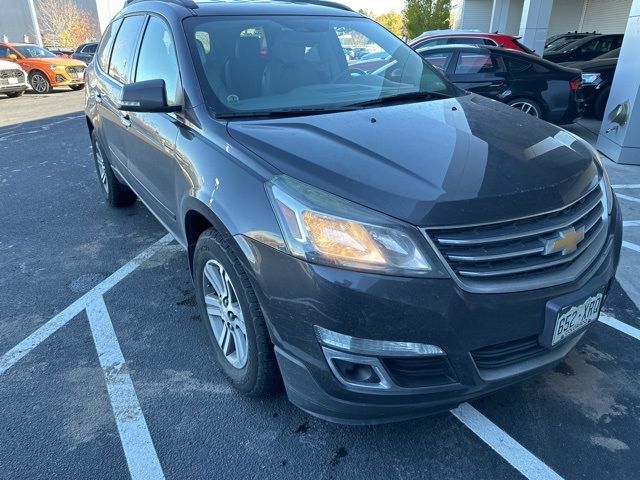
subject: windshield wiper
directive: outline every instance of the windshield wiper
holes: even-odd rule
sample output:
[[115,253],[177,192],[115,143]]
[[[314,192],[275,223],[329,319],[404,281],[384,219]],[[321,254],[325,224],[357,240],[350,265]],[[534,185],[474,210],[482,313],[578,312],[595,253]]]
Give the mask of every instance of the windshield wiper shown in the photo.
[[280,118],[317,115],[343,112],[357,110],[349,105],[348,107],[324,108],[307,108],[285,109],[269,111],[241,112],[235,112],[221,113],[216,115],[216,119],[233,119],[256,118]]
[[397,103],[405,101],[422,101],[453,98],[449,95],[437,92],[408,92],[399,94],[381,97],[376,99],[361,102],[350,105],[352,107],[365,107],[374,106]]

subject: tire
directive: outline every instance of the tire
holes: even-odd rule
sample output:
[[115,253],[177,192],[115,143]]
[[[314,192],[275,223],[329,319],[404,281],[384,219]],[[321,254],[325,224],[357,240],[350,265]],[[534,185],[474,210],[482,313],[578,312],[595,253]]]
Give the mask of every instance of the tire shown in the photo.
[[78,85],[72,85],[70,86],[71,90],[75,91],[79,91],[84,90],[85,86],[85,84],[80,84]]
[[610,86],[601,91],[595,101],[594,106],[593,112],[595,117],[600,120],[604,118],[606,107],[610,92]]
[[20,92],[15,92],[7,93],[6,95],[10,98],[16,98],[22,96],[24,93],[24,91],[18,91]]
[[127,186],[121,183],[116,177],[103,150],[96,137],[95,131],[91,132],[91,139],[95,164],[101,191],[105,199],[110,206],[116,208],[120,208],[130,206],[135,202],[137,198],[133,191]]
[[35,71],[29,74],[29,82],[32,88],[36,93],[43,94],[48,94],[52,92],[53,88],[49,80],[45,74],[39,71]]
[[[194,256],[194,280],[198,310],[212,347],[218,366],[234,388],[248,396],[261,397],[277,390],[282,383],[274,351],[260,305],[247,275],[227,239],[214,229],[209,229],[202,234],[197,243]],[[223,296],[217,295],[216,282],[210,282],[211,272],[221,273],[220,280],[227,277],[229,284],[226,288],[229,293],[226,304]],[[226,322],[235,322],[235,326],[226,329],[226,336],[224,327],[220,328]],[[230,309],[239,312],[239,316],[226,314]],[[241,352],[246,351],[246,357],[243,364]],[[241,320],[245,331],[238,327]],[[209,316],[207,304],[211,312],[217,312]],[[225,344],[227,355],[222,351]],[[245,345],[241,348],[236,348],[238,344]],[[226,345],[222,338],[227,338]]]
[[516,98],[509,101],[508,105],[520,110],[524,113],[528,114],[537,118],[544,119],[544,113],[540,105],[535,101],[531,99],[527,98]]

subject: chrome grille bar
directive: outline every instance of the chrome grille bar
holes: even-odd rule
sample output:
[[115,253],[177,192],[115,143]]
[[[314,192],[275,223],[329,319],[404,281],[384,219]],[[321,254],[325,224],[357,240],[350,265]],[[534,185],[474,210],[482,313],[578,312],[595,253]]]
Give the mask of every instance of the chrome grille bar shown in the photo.
[[[466,284],[479,291],[488,286],[491,291],[498,291],[506,286],[505,282],[512,282],[509,291],[517,289],[518,282],[531,284],[533,277],[540,285],[553,284],[554,277],[563,278],[562,270],[568,268],[572,271],[589,266],[585,262],[591,262],[596,252],[604,246],[608,224],[606,201],[601,184],[563,209],[527,218],[493,224],[456,227],[430,228],[422,230],[459,283]],[[547,248],[549,243],[563,237],[566,232],[584,232],[584,237],[576,246],[574,251],[563,250],[555,252]]]

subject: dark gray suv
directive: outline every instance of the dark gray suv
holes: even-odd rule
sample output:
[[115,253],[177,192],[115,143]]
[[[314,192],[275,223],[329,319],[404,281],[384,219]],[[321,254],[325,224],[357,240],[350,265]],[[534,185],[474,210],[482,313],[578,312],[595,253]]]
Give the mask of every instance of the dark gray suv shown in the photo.
[[[122,207],[140,199],[187,250],[201,316],[220,368],[239,391],[259,396],[285,385],[290,401],[313,415],[339,423],[375,423],[405,419],[437,412],[531,376],[559,362],[580,340],[589,324],[596,321],[617,267],[621,242],[621,214],[598,152],[570,133],[504,105],[457,89],[404,43],[376,23],[344,7],[328,2],[210,2],[133,0],[111,23],[87,72],[86,116],[103,193],[111,206]],[[387,52],[397,66],[375,76],[349,67],[343,48],[359,46]]]

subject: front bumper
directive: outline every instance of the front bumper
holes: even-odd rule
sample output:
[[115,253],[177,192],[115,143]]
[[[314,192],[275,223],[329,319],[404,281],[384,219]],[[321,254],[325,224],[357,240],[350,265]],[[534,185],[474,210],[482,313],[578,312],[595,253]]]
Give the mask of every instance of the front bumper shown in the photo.
[[[584,333],[580,332],[552,349],[542,348],[536,340],[544,329],[546,306],[549,300],[566,295],[589,295],[600,288],[609,288],[619,261],[622,229],[619,208],[615,202],[608,239],[601,255],[582,277],[573,283],[531,291],[502,294],[473,294],[462,290],[450,279],[428,279],[404,278],[354,272],[309,264],[244,237],[237,237],[245,253],[243,261],[250,275],[267,321],[289,398],[294,404],[313,415],[333,422],[353,424],[371,424],[411,419],[447,410],[463,402],[523,380],[556,364],[576,345]],[[422,374],[419,363],[382,361],[391,378],[398,380],[392,390],[364,390],[341,383],[330,368],[314,331],[314,325],[357,338],[437,345],[446,353],[445,374],[431,378]],[[529,341],[526,354],[511,362],[504,362],[504,354],[520,343]],[[491,359],[491,351],[499,357]],[[425,373],[433,366],[425,365]]]
[[28,89],[28,85],[26,84],[13,84],[11,85],[0,85],[0,93],[4,94],[5,93],[9,93],[20,92],[24,91]]
[[80,76],[75,76],[65,70],[55,70],[48,74],[52,87],[60,87],[77,85],[81,85],[85,83],[84,72]]

